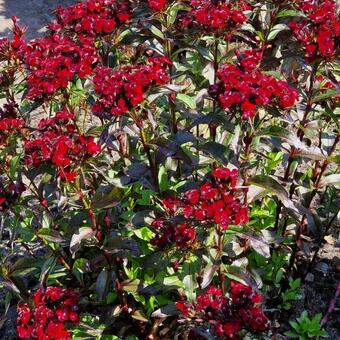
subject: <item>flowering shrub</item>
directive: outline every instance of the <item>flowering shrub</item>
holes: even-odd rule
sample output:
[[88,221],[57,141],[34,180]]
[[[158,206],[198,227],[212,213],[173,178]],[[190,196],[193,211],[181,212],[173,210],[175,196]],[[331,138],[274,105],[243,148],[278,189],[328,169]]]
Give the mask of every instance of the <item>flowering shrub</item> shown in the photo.
[[[339,10],[335,1],[184,1],[84,0],[65,8],[57,8],[44,36],[29,41],[19,21],[13,16],[12,36],[0,39],[0,240],[6,239],[1,247],[0,284],[8,290],[4,305],[7,312],[12,304],[17,311],[17,337],[25,339],[270,339],[285,333],[301,285],[313,270],[324,240],[337,224],[339,177],[339,72],[336,57],[339,50]],[[322,327],[331,321],[333,303],[316,329],[323,335]]]

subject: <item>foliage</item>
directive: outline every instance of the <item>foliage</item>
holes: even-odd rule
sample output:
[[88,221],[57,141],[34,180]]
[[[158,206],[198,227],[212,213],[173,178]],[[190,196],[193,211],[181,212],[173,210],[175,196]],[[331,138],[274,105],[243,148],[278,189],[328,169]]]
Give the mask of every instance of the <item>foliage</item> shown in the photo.
[[307,311],[303,311],[299,317],[294,321],[289,321],[292,329],[284,334],[292,338],[299,338],[300,340],[309,339],[319,339],[323,337],[327,337],[327,333],[323,330],[320,324],[321,319],[322,315],[318,314],[313,317],[313,319],[309,319]]
[[[13,36],[0,40],[0,196],[1,233],[9,231],[6,251],[0,255],[0,282],[11,294],[6,297],[6,312],[10,305],[18,305],[18,335],[22,338],[128,339],[213,338],[271,337],[275,325],[284,323],[284,315],[299,297],[304,279],[312,267],[324,237],[338,221],[339,191],[339,66],[335,58],[339,48],[339,23],[335,1],[260,1],[184,1],[86,0],[55,11],[55,18],[43,37],[26,42],[24,29],[13,16]],[[291,335],[303,338],[323,336],[318,317],[310,320],[305,312],[292,326]],[[50,291],[63,291],[64,295],[51,301],[46,296],[37,302],[37,294],[48,295]],[[69,307],[66,292],[76,297]]]

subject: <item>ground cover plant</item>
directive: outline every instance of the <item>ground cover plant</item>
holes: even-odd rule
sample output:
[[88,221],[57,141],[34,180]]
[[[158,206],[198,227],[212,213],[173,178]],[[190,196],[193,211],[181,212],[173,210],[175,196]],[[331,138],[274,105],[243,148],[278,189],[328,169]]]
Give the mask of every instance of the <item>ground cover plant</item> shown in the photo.
[[[16,333],[14,338],[29,339],[317,339],[329,336],[327,329],[338,317],[337,299],[340,294],[339,261],[331,271],[332,283],[316,289],[328,291],[325,307],[314,303],[314,309],[297,311],[297,302],[308,298],[306,285],[313,280],[320,252],[325,242],[331,239],[334,250],[339,232],[339,65],[337,59],[340,33],[339,10],[335,1],[308,0],[228,1],[185,0],[181,1],[86,0],[65,8],[57,8],[45,36],[29,41],[25,39],[25,29],[13,16],[13,36],[0,40],[0,211],[1,221],[0,286],[6,290],[1,303],[0,331],[14,308]],[[333,329],[332,337],[340,336],[340,330]]]

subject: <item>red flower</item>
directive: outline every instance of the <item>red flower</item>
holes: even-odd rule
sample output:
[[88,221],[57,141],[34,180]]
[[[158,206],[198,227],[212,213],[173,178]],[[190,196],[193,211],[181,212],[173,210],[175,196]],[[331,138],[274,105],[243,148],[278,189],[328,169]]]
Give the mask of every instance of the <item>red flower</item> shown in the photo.
[[233,339],[237,338],[237,334],[241,331],[242,327],[242,323],[241,320],[237,319],[233,319],[233,320],[228,321],[223,325],[223,329],[225,336],[226,334],[227,339]]
[[42,163],[54,165],[58,171],[58,176],[62,179],[72,183],[77,174],[75,168],[80,165],[89,158],[97,154],[101,151],[101,147],[94,141],[93,137],[87,137],[78,134],[75,122],[75,115],[66,111],[61,111],[56,113],[55,117],[48,119],[42,119],[38,125],[39,131],[29,139],[26,140],[24,145],[25,149],[25,163],[30,166],[39,167]]
[[191,26],[199,26],[206,31],[219,32],[226,35],[226,37],[230,37],[230,33],[246,21],[246,17],[243,11],[247,8],[244,1],[238,1],[237,3],[233,1],[227,2],[214,1],[196,0],[192,0],[190,3],[191,10],[185,15],[180,18],[182,27]]
[[52,23],[49,28],[59,33],[63,31],[70,32],[74,32],[78,34],[84,34],[89,36],[93,36],[97,34],[109,34],[113,32],[117,26],[122,24],[131,18],[131,11],[128,1],[123,1],[119,2],[115,0],[87,0],[87,1],[70,6],[66,8],[58,8],[56,11],[57,19],[57,23]]
[[49,338],[54,339],[58,339],[62,340],[71,339],[71,335],[70,334],[65,328],[64,324],[62,323],[49,322],[49,323],[46,328],[46,333]]
[[327,58],[331,58],[333,56],[334,52],[334,48],[333,33],[332,31],[325,30],[320,32],[319,33],[317,39],[317,40],[319,47],[320,52],[323,56]]
[[156,235],[150,242],[151,244],[160,248],[164,248],[170,245],[171,247],[174,243],[178,249],[187,249],[194,240],[195,238],[195,228],[190,227],[186,224],[180,224],[177,226],[173,226],[175,225],[159,220],[155,220],[152,224],[153,227],[157,229]]
[[220,168],[215,169],[212,171],[212,175],[216,178],[223,179],[228,179],[230,175],[230,170],[227,168],[222,167]]
[[243,321],[248,324],[249,328],[254,332],[263,332],[267,330],[268,326],[268,321],[267,317],[263,313],[262,309],[254,307],[249,307],[246,309],[241,309],[239,313]]
[[17,330],[19,338],[29,338],[41,340],[58,339],[63,340],[70,339],[71,335],[67,330],[64,323],[68,321],[75,323],[79,322],[78,312],[77,314],[79,297],[72,289],[65,289],[58,287],[48,287],[46,291],[38,290],[33,294],[34,307],[30,308],[27,304],[20,304],[18,307]]
[[17,328],[18,337],[22,339],[29,339],[31,336],[33,330],[33,326],[22,325],[18,325]]
[[233,303],[240,305],[243,305],[251,303],[259,303],[261,300],[261,296],[250,287],[237,282],[232,281],[230,284],[230,292]]
[[67,36],[56,33],[46,37],[34,40],[22,47],[18,53],[23,60],[29,72],[27,79],[29,90],[27,95],[29,99],[40,101],[49,99],[53,95],[59,90],[67,87],[69,82],[75,77],[83,78],[92,72],[94,63],[98,58],[93,39],[81,35],[77,36],[77,42]]
[[191,303],[190,302],[180,301],[176,303],[176,307],[181,313],[182,317],[192,319],[193,323],[201,328],[210,328],[213,334],[224,339],[238,339],[239,332],[245,327],[255,332],[262,332],[267,330],[268,326],[268,320],[261,309],[257,307],[252,307],[252,300],[234,300],[231,296],[235,293],[235,289],[242,292],[248,296],[259,295],[249,287],[240,284],[236,282],[231,282],[231,287],[230,296],[224,296],[221,290],[215,286],[211,286],[203,293],[197,296],[196,300]]
[[132,108],[140,104],[144,99],[145,92],[154,85],[160,85],[165,84],[168,80],[168,74],[166,68],[167,65],[171,65],[171,61],[165,57],[158,58],[149,58],[149,65],[143,65],[126,66],[118,70],[112,72],[112,68],[102,67],[96,67],[93,80],[98,99],[92,107],[92,111],[99,116],[104,116],[105,114],[118,115],[123,115]]
[[243,118],[245,118],[245,119],[254,117],[256,114],[256,106],[252,103],[248,102],[250,101],[244,101],[246,102],[242,103],[241,108],[243,112]]
[[29,320],[30,322],[31,314],[30,309],[28,305],[26,304],[19,304],[18,309],[18,320],[24,325],[28,324]]
[[154,11],[162,11],[166,5],[166,0],[148,0],[148,4],[149,8],[153,10]]
[[200,198],[200,191],[196,189],[194,189],[186,192],[185,195],[191,205],[192,203],[193,205],[198,203]]
[[207,200],[214,199],[216,196],[218,192],[218,189],[213,187],[210,183],[205,183],[205,184],[201,186],[200,190],[201,194],[201,198],[205,200]]
[[180,311],[183,316],[188,316],[189,314],[189,309],[191,306],[191,305],[187,303],[182,301],[179,301],[175,303],[176,307],[179,311]]
[[[215,99],[217,98],[220,104],[224,109],[229,110],[235,109],[242,111],[242,118],[247,119],[254,117],[257,111],[257,106],[263,106],[271,104],[286,109],[294,105],[298,98],[298,94],[297,90],[288,86],[287,82],[283,81],[278,81],[271,76],[264,75],[257,69],[250,71],[254,63],[252,54],[245,51],[245,55],[244,59],[240,59],[240,65],[224,65],[218,71],[217,75],[221,82],[218,85],[218,93],[213,89],[208,91]],[[246,61],[250,58],[249,63]]]
[[300,1],[299,8],[305,15],[304,19],[298,22],[291,22],[290,25],[294,35],[297,40],[305,50],[306,54],[305,55],[307,61],[313,62],[322,58],[328,61],[332,60],[335,56],[335,42],[339,34],[339,28],[340,22],[337,16],[335,2],[333,1],[310,0],[306,1]]

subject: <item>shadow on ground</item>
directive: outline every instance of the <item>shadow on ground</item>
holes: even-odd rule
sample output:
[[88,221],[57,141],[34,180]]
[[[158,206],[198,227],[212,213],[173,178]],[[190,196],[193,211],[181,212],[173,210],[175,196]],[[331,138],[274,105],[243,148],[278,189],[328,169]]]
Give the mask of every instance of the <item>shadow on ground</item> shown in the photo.
[[0,37],[8,36],[11,32],[12,23],[11,18],[14,14],[21,24],[28,27],[27,34],[27,40],[41,35],[44,31],[47,23],[53,20],[53,10],[58,6],[65,6],[70,5],[76,2],[76,0],[0,0]]

